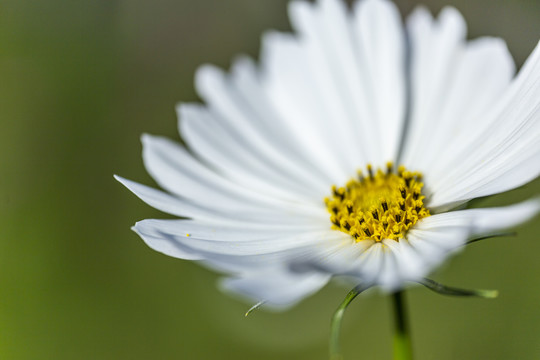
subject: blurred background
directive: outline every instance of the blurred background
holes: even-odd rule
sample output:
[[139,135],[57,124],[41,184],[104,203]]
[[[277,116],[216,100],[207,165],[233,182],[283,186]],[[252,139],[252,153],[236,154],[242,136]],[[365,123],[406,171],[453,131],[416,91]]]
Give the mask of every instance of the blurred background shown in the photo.
[[[145,205],[112,178],[115,173],[153,186],[142,165],[140,135],[144,132],[177,138],[174,106],[178,101],[198,101],[193,88],[193,74],[198,65],[209,62],[226,68],[238,52],[258,56],[260,34],[267,28],[287,30],[286,0],[122,0],[63,1],[1,0],[0,5],[0,321],[0,359],[326,359],[330,316],[349,289],[333,284],[287,313],[277,314],[259,311],[244,319],[248,305],[220,293],[214,285],[219,276],[189,262],[170,258],[149,249],[129,228],[140,219],[168,217]],[[500,298],[493,300],[446,298],[417,287],[408,292],[416,359],[540,359],[540,260],[540,218],[519,228],[519,236],[475,243],[432,277],[446,284],[462,287],[500,289]],[[540,37],[540,2],[528,0],[465,0],[444,2],[422,1],[435,13],[447,2],[459,8],[468,21],[470,36],[491,35],[504,37],[520,66]],[[343,327],[343,347],[347,359],[391,359],[391,305],[387,298],[374,291],[359,297],[348,310]],[[508,204],[540,193],[538,180],[521,189],[483,201],[480,205]],[[416,1],[400,1],[399,6],[406,14],[416,5]]]

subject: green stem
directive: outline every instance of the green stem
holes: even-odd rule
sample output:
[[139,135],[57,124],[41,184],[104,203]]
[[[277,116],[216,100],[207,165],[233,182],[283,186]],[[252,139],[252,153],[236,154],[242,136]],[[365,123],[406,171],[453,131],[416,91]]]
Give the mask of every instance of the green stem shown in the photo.
[[400,291],[393,294],[395,317],[396,322],[395,323],[394,346],[394,360],[413,360],[412,352],[407,314],[405,308],[405,300],[403,291]]
[[357,286],[351,290],[340,305],[336,310],[332,318],[331,323],[330,345],[329,349],[330,353],[330,360],[342,360],[343,358],[340,351],[339,343],[339,339],[342,319],[346,309],[348,306],[365,288]]

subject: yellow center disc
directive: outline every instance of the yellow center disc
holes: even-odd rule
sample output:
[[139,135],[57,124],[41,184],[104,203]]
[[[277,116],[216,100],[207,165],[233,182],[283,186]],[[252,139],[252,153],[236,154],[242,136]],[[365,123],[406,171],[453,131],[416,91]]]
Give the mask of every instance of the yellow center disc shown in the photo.
[[379,241],[386,239],[398,240],[404,237],[405,233],[419,220],[430,215],[429,210],[424,207],[423,201],[425,197],[421,192],[423,185],[421,181],[422,175],[417,172],[409,172],[403,166],[399,166],[398,172],[394,172],[392,163],[388,163],[385,173],[380,168],[374,173],[371,165],[367,165],[367,174],[363,174],[359,170],[357,179],[352,179],[343,187],[332,186],[332,196],[325,198],[327,208],[331,215],[332,228],[349,234],[359,241],[369,239]]

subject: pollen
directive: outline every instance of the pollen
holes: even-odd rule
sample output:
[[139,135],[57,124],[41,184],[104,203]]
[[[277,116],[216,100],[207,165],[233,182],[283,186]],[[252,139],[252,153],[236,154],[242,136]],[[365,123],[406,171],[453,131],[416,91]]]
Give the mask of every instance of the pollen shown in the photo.
[[392,239],[398,241],[405,236],[406,232],[421,219],[430,216],[429,210],[423,204],[425,197],[422,193],[422,173],[409,171],[402,165],[395,172],[393,164],[389,162],[385,170],[380,169],[374,170],[372,166],[368,164],[366,168],[367,172],[358,171],[357,177],[352,179],[343,187],[332,186],[332,195],[324,199],[329,212],[333,229],[342,231],[352,236],[357,242],[370,239],[380,242],[385,239]]

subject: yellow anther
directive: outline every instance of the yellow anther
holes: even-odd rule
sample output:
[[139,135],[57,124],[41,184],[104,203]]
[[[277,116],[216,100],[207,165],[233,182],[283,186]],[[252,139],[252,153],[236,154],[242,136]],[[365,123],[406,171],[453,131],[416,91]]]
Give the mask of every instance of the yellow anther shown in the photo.
[[383,198],[379,198],[379,201],[382,207],[384,212],[388,211],[388,205],[387,201]]
[[390,161],[386,163],[386,170],[387,174],[389,174],[393,173],[393,166],[394,166],[393,162]]
[[349,199],[348,199],[343,202],[343,203],[346,209],[348,214],[352,214],[354,207],[354,203]]
[[400,185],[398,189],[400,194],[403,199],[406,199],[407,192],[405,187],[402,185]]
[[372,165],[370,164],[368,164],[366,168],[367,168],[368,174],[370,179],[373,179],[373,172]]
[[379,220],[379,216],[378,211],[376,208],[372,208],[370,212],[371,212],[373,219],[378,220]]
[[367,237],[371,237],[372,236],[371,232],[367,227],[363,227],[362,229],[363,231]]

